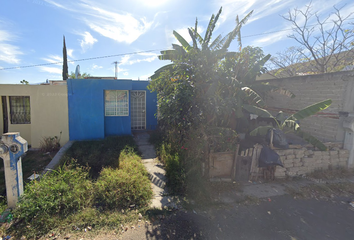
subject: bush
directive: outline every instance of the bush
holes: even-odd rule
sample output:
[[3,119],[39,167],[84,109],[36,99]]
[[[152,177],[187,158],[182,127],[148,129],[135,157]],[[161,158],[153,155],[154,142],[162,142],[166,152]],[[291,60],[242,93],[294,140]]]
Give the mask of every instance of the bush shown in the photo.
[[71,164],[62,166],[56,171],[54,171],[45,175],[38,181],[33,181],[27,184],[23,195],[20,199],[18,206],[15,210],[14,214],[20,221],[23,220],[26,224],[30,224],[32,231],[45,231],[55,227],[55,218],[64,218],[74,213],[92,205],[94,200],[93,184],[88,178],[88,170],[79,166],[73,161]]
[[58,151],[60,148],[60,137],[54,136],[56,137],[43,137],[41,141],[40,142],[40,150],[43,152],[47,152]]
[[122,152],[120,156],[120,165],[118,170],[110,167],[106,168],[103,168],[95,185],[98,203],[110,208],[123,208],[128,207],[133,204],[141,206],[147,205],[152,196],[152,192],[147,172],[138,156],[130,149]]
[[121,151],[128,147],[133,149],[134,153],[138,148],[132,136],[115,136],[113,137],[108,137],[103,140],[89,141],[83,141],[75,142],[70,149],[66,152],[66,157],[70,159],[72,158],[76,159],[79,164],[84,166],[88,165],[90,168],[90,174],[93,178],[97,178],[102,168],[109,166],[116,169],[119,165],[119,158]]
[[160,160],[165,164],[166,176],[168,180],[167,185],[173,194],[182,194],[184,193],[185,185],[185,180],[184,167],[182,164],[179,153],[175,151],[172,147],[172,144],[170,143],[163,142],[158,152]]

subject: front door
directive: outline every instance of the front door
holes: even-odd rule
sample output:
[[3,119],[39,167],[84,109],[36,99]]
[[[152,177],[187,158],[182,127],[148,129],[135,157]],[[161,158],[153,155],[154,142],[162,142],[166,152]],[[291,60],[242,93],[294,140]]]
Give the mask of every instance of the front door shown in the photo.
[[3,119],[3,133],[7,133],[8,131],[8,119],[7,102],[7,98],[6,96],[2,96],[1,99],[2,99],[2,103]]
[[146,92],[144,91],[131,91],[131,129],[134,130],[142,130],[146,129]]

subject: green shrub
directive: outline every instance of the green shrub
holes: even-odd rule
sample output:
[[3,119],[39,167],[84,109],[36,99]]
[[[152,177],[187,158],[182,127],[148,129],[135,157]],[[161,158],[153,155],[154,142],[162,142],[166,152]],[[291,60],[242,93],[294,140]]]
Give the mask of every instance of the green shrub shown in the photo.
[[152,196],[152,192],[147,172],[140,159],[136,154],[134,154],[132,149],[127,149],[120,154],[120,165],[119,169],[114,169],[110,167],[103,168],[95,185],[98,203],[110,208],[123,208],[128,207],[133,204],[141,206],[147,205]]
[[131,174],[135,174],[136,173],[141,174],[145,176],[148,176],[148,173],[145,168],[141,161],[141,157],[136,154],[132,148],[126,148],[120,153],[119,158],[120,162],[119,163],[119,169]]
[[[16,218],[32,225],[34,229],[40,229],[43,224],[43,220],[48,225],[56,217],[65,217],[84,208],[92,205],[94,200],[93,190],[93,184],[88,178],[88,169],[78,166],[74,161],[71,164],[62,166],[57,170],[45,175],[38,181],[33,181],[28,184],[25,189],[24,194],[20,199],[18,206],[15,210],[14,214]],[[49,227],[56,227],[52,225]]]
[[40,142],[40,150],[43,152],[47,152],[58,151],[60,148],[60,137],[54,136],[56,137],[43,137],[41,141]]
[[76,159],[79,164],[84,166],[88,165],[90,168],[90,174],[93,178],[97,178],[102,168],[109,166],[116,169],[119,165],[119,158],[121,151],[127,148],[132,148],[135,153],[138,148],[132,136],[114,136],[108,137],[103,140],[89,141],[79,141],[74,143],[70,149],[66,153],[66,157],[70,159],[72,158]]
[[175,150],[173,148],[171,143],[162,142],[160,149],[158,152],[160,160],[165,164],[166,176],[168,180],[167,185],[173,194],[183,194],[184,192],[185,184],[185,180],[184,167],[181,161],[179,153]]

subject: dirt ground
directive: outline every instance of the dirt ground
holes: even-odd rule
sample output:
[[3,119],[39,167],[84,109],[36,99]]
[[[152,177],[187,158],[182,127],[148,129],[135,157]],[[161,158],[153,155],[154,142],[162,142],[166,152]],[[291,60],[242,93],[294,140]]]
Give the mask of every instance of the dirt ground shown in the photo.
[[131,229],[114,239],[132,240],[145,239],[259,239],[287,239],[291,240],[310,239],[352,239],[354,235],[353,220],[354,222],[354,208],[348,205],[352,198],[325,200],[308,199],[306,200],[295,199],[289,195],[285,195],[262,200],[257,204],[236,204],[211,208],[203,211],[179,211],[164,219],[158,220],[151,225]]

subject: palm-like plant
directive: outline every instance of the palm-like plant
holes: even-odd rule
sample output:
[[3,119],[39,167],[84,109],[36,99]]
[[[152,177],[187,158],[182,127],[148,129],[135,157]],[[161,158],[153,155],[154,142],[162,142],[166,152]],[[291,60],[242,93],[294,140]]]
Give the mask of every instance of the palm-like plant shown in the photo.
[[[325,151],[327,148],[323,143],[313,136],[308,133],[301,131],[298,121],[315,114],[327,108],[331,105],[332,101],[331,99],[327,99],[304,108],[304,109],[300,110],[294,114],[290,115],[289,117],[285,117],[284,114],[280,113],[275,117],[270,113],[266,110],[255,106],[249,105],[244,105],[243,108],[249,112],[257,115],[260,117],[268,118],[272,118],[276,122],[277,126],[281,131],[287,129],[295,133],[314,146],[323,151]],[[250,132],[250,136],[266,135],[269,130],[273,128],[273,126],[259,126]]]

